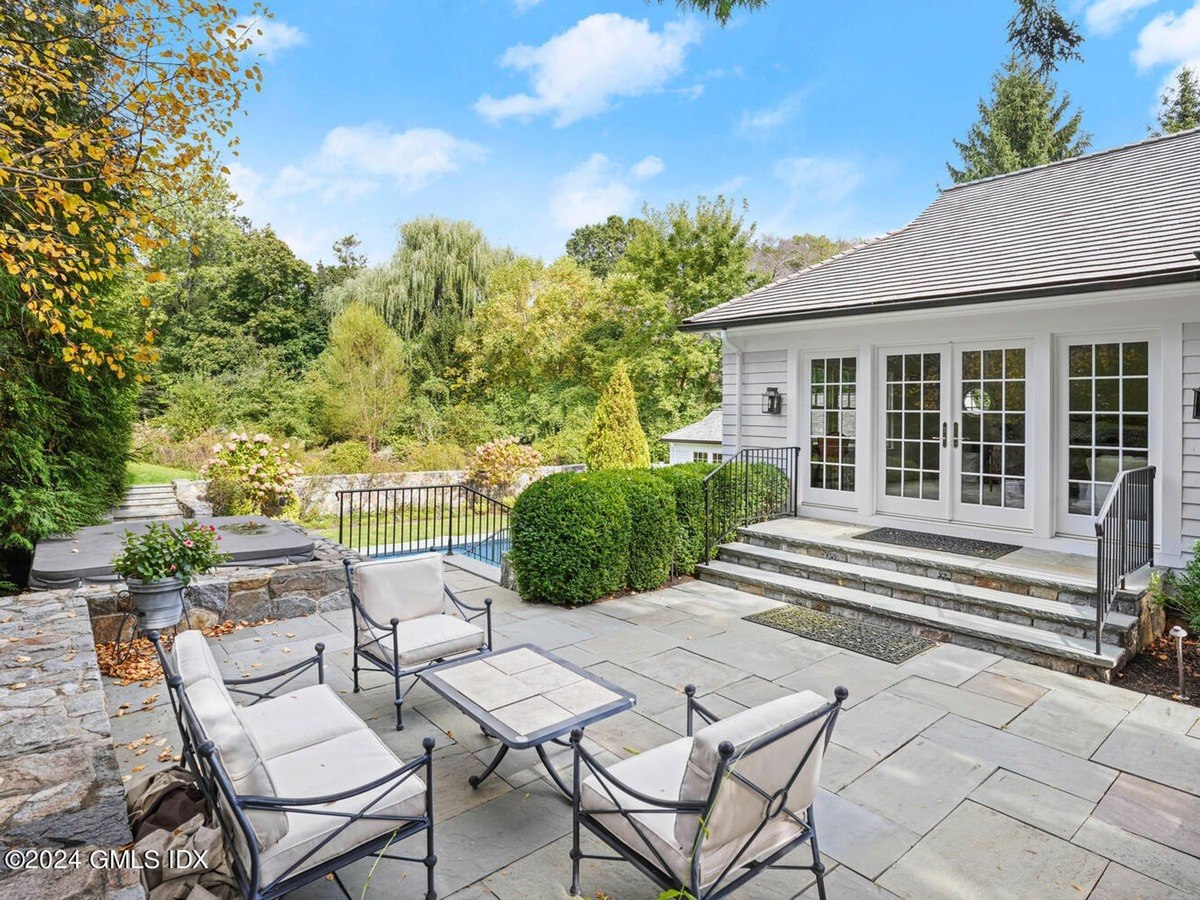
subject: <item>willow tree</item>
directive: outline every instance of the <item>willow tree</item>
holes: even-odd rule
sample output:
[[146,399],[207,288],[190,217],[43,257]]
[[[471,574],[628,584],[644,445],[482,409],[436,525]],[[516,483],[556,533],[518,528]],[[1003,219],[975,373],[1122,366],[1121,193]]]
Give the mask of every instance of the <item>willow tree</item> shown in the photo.
[[388,265],[369,269],[331,289],[325,296],[335,310],[357,301],[373,306],[406,343],[414,370],[435,394],[441,392],[449,370],[456,365],[455,341],[486,294],[489,275],[497,264],[512,255],[491,247],[483,233],[471,223],[428,216],[401,224],[399,245]]

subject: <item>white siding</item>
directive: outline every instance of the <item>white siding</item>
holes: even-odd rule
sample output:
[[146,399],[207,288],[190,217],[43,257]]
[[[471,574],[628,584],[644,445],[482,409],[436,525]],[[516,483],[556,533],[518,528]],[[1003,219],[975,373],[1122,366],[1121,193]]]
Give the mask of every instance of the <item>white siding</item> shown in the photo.
[[669,446],[669,460],[670,464],[683,463],[689,463],[695,461],[694,454],[699,453],[705,454],[705,461],[712,461],[713,454],[721,454],[722,450],[721,446],[709,443],[693,443],[670,441]]
[[1183,405],[1182,514],[1181,531],[1184,552],[1190,551],[1193,545],[1200,540],[1200,422],[1192,417],[1193,389],[1200,388],[1200,323],[1189,323],[1184,325],[1183,336]]
[[[728,448],[765,447],[780,447],[788,445],[788,419],[794,412],[793,397],[788,381],[788,351],[784,349],[772,350],[746,351],[741,354],[741,396],[736,396],[738,364],[736,351],[727,345],[724,356],[723,373],[723,424],[724,444]],[[762,412],[762,396],[768,387],[776,387],[783,397],[783,414],[769,415]],[[738,438],[738,412],[740,411],[740,442]]]

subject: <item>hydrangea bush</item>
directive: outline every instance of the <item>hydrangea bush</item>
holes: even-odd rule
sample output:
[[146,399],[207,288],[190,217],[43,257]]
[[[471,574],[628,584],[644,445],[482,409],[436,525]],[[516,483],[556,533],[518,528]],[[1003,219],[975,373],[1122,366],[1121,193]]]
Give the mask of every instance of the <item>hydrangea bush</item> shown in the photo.
[[249,436],[245,433],[231,432],[225,441],[214,445],[211,458],[202,466],[201,475],[212,482],[232,483],[239,486],[249,508],[236,511],[254,514],[278,509],[284,505],[291,495],[294,479],[303,473],[301,466],[290,457],[290,443],[275,444],[270,436],[262,433]]
[[505,437],[478,446],[466,466],[467,480],[485,493],[507,496],[512,493],[520,476],[535,474],[541,462],[541,454],[531,446],[521,444],[517,437]]
[[151,523],[142,533],[126,532],[122,551],[112,561],[114,571],[123,578],[136,578],[145,583],[178,576],[186,586],[194,575],[201,575],[228,559],[217,547],[221,538],[215,526],[189,521],[176,528],[166,523]]

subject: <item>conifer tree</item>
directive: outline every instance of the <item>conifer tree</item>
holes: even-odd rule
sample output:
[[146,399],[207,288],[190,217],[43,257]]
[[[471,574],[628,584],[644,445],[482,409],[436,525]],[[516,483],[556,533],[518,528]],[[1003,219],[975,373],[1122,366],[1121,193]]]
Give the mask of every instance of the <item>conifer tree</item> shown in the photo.
[[992,79],[992,97],[979,103],[979,119],[972,127],[964,141],[953,141],[962,159],[961,168],[948,163],[947,167],[954,182],[961,183],[1073,157],[1085,152],[1090,145],[1090,135],[1081,130],[1082,112],[1077,110],[1067,118],[1070,98],[1065,94],[1060,97],[1055,83],[1039,73],[1029,61],[1013,56]]
[[1200,127],[1200,80],[1194,70],[1188,67],[1182,67],[1176,75],[1174,85],[1165,92],[1161,99],[1161,107],[1157,118],[1159,129],[1155,134],[1169,134],[1193,128]]
[[586,442],[585,460],[590,470],[647,468],[651,462],[648,443],[639,420],[633,388],[623,361],[619,361],[599,401]]

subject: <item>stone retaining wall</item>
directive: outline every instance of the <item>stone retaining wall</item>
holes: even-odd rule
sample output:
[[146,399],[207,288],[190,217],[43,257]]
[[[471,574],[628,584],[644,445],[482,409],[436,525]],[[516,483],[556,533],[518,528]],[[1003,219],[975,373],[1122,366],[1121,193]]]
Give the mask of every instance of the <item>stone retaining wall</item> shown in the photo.
[[[459,470],[407,472],[368,474],[316,475],[302,476],[296,479],[294,488],[304,515],[322,514],[335,515],[340,511],[336,492],[344,490],[357,490],[385,487],[426,487],[466,483],[466,472]],[[186,517],[212,515],[211,506],[202,499],[208,482],[177,480],[174,484],[177,500]],[[520,493],[532,481],[550,474],[567,471],[583,471],[586,467],[582,465],[540,467],[535,476],[521,476],[516,485],[516,493]]]
[[0,794],[0,846],[4,848],[77,851],[83,864],[57,870],[35,869],[13,871],[0,859],[0,897],[118,897],[124,900],[145,896],[136,870],[95,868],[86,864],[92,850],[114,850],[132,841],[89,620],[87,600],[74,591],[55,591],[0,597]]

